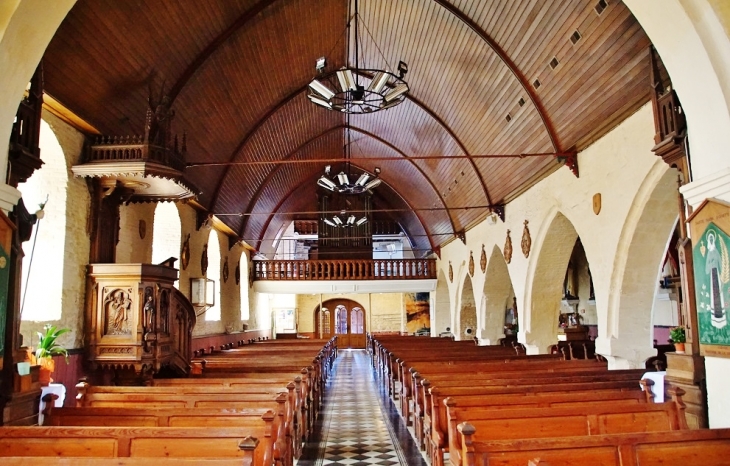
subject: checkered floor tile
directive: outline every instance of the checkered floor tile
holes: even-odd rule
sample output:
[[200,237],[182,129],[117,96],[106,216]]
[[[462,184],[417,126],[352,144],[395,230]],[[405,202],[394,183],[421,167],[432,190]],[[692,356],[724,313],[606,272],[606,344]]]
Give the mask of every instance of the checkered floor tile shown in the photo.
[[[357,465],[426,465],[419,453],[405,453],[398,440],[404,440],[399,433],[405,430],[403,426],[394,426],[393,422],[400,422],[400,417],[387,414],[394,409],[388,400],[382,398],[374,381],[367,353],[363,350],[340,350],[333,377],[325,394],[324,410],[320,423],[320,429],[317,447],[305,449],[305,455],[298,461],[298,466]],[[308,449],[312,458],[306,458]]]

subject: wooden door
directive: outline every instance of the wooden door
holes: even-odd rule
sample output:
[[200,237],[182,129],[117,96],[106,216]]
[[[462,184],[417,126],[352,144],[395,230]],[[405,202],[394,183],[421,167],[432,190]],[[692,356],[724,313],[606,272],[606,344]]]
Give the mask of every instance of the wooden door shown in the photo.
[[364,309],[355,301],[344,299],[337,299],[324,302],[321,313],[318,308],[315,313],[315,317],[316,333],[324,338],[329,338],[335,335],[338,337],[338,348],[365,348],[366,337],[365,339],[366,322]]

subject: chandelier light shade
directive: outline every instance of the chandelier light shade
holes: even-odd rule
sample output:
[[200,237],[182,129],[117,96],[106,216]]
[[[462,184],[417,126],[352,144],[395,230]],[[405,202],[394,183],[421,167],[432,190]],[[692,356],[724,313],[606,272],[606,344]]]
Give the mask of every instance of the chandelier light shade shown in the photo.
[[324,223],[332,227],[349,227],[360,226],[368,222],[367,216],[363,216],[358,219],[355,215],[351,214],[348,215],[347,211],[342,211],[340,214],[332,216],[331,218],[325,217],[323,219]]
[[394,107],[404,101],[409,91],[409,86],[403,78],[408,71],[408,65],[401,60],[398,65],[398,75],[388,70],[360,68],[359,58],[361,38],[359,34],[359,24],[361,20],[358,7],[358,0],[355,0],[355,12],[346,25],[349,34],[351,24],[354,20],[354,66],[347,66],[333,72],[326,73],[326,57],[317,59],[315,68],[319,75],[309,83],[309,90],[308,97],[310,101],[329,110],[339,111],[349,114],[367,114]]

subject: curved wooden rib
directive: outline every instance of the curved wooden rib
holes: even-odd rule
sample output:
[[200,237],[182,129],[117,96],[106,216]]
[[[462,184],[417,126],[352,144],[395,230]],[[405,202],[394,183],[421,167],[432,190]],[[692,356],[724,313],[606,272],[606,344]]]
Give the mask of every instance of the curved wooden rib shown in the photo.
[[449,12],[475,32],[498,56],[502,61],[510,70],[528,95],[543,122],[549,137],[553,146],[554,152],[562,152],[558,136],[550,120],[542,103],[539,99],[525,76],[507,54],[486,31],[482,28],[462,11],[452,4],[445,0],[435,0],[433,1]]
[[[277,214],[277,212],[283,203],[287,201],[291,196],[299,187],[298,185],[289,190],[289,191],[277,204],[269,216],[262,229],[256,242],[258,247],[262,243],[268,229],[270,223]],[[413,207],[398,191],[394,189],[388,184],[384,182],[384,184],[390,188],[392,192],[396,194],[417,218],[427,237],[432,250],[436,249],[432,236],[427,228],[427,226],[420,214]],[[317,175],[316,173],[312,178],[311,176],[308,182],[312,182]],[[243,227],[239,233],[239,237],[243,237]],[[352,165],[359,169],[363,170],[362,168],[354,164]],[[405,234],[410,236],[406,230]]]
[[[453,232],[457,231],[453,218],[445,203],[438,190],[432,181],[425,173],[417,163],[409,159],[407,155],[398,148],[389,142],[378,136],[362,129],[350,126],[350,129],[364,135],[372,138],[388,147],[410,162],[428,182],[434,192],[447,213]],[[257,189],[248,204],[246,208],[242,213],[247,214],[253,209],[268,183],[284,165],[280,164],[275,167],[267,176]],[[336,130],[348,128],[346,125],[338,125],[327,130],[313,137],[306,141],[290,153],[281,159],[287,160],[292,158],[306,146]],[[240,235],[243,235],[248,222],[248,218],[246,218],[241,227]],[[429,241],[431,241],[431,236],[429,233]],[[428,232],[425,228],[423,229]]]

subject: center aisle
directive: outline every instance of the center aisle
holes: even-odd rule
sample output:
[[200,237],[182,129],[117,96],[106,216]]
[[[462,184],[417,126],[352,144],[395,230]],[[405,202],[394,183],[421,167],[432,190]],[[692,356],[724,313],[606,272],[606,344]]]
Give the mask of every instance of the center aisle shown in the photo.
[[307,444],[297,466],[356,465],[381,465],[426,466],[426,463],[405,426],[393,403],[386,394],[380,392],[374,380],[369,358],[365,350],[338,350],[339,355],[335,363],[334,374],[325,392],[323,412],[317,425],[311,442]]

